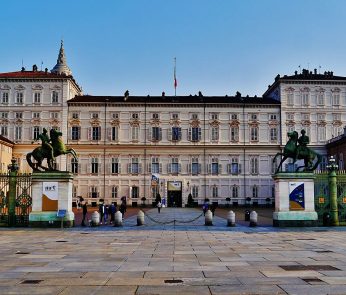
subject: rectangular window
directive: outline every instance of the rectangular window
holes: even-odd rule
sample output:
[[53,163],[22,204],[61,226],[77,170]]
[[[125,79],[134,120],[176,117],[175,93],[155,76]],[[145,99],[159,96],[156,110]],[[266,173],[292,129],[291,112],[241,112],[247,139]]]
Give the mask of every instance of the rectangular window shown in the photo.
[[111,116],[112,119],[114,120],[119,119],[119,113],[112,113]]
[[118,132],[119,128],[118,126],[115,126],[111,127],[111,140],[114,141],[118,141]]
[[16,103],[19,104],[23,104],[23,92],[17,92],[16,95]]
[[8,135],[8,126],[6,125],[1,125],[0,130],[0,135],[7,137]]
[[310,119],[310,114],[306,113],[303,113],[302,116],[302,120],[307,121],[311,120]]
[[269,114],[269,120],[273,120],[271,121],[276,120],[277,120],[277,115],[275,114]]
[[250,120],[255,121],[257,121],[258,117],[257,114],[250,114]]
[[91,116],[92,119],[98,119],[99,118],[99,114],[97,113],[92,113]]
[[304,106],[308,106],[309,104],[309,93],[302,93],[302,105]]
[[326,127],[324,126],[318,126],[318,140],[324,142],[326,139]]
[[111,195],[112,199],[116,199],[118,196],[118,187],[114,186],[112,188],[112,197]]
[[189,136],[190,140],[194,142],[197,142],[201,140],[201,128],[197,127],[193,127],[189,129],[189,134],[190,132]]
[[339,106],[340,102],[340,93],[333,93],[333,97],[332,100],[333,106]]
[[277,128],[270,128],[270,140],[273,141],[277,141]]
[[71,160],[71,172],[75,174],[78,174],[78,161],[73,158]]
[[81,127],[79,126],[72,126],[71,129],[71,139],[74,140],[79,140],[80,138],[80,133]]
[[98,198],[99,193],[98,192],[97,187],[93,186],[91,188],[91,197],[94,198]]
[[34,95],[34,104],[40,104],[41,100],[41,93],[39,92],[35,92]]
[[253,174],[258,174],[259,169],[258,168],[258,159],[257,157],[253,157],[251,158],[250,159],[250,173]]
[[139,197],[139,188],[135,186],[134,185],[131,189],[131,198],[134,198],[135,199]]
[[38,126],[34,126],[33,129],[33,140],[38,140],[38,137],[40,133],[40,127]]
[[324,93],[318,93],[317,96],[317,105],[322,106],[324,105]]
[[211,116],[211,120],[218,120],[218,114],[212,113]]
[[33,115],[34,120],[35,119],[39,119],[40,117],[40,113],[38,112],[34,112]]
[[153,157],[151,163],[151,172],[156,174],[160,173],[160,171],[159,158],[157,157]]
[[217,127],[212,127],[211,132],[211,140],[214,141],[218,141],[219,139],[219,128]]
[[112,158],[111,167],[111,173],[114,174],[118,174],[119,172],[119,159],[117,158]]
[[172,127],[172,141],[180,141],[181,139],[181,127]]
[[238,163],[239,159],[237,157],[233,157],[231,160],[231,164],[229,164],[228,169],[228,173],[233,175],[237,175],[240,174],[241,171],[239,162]]
[[139,174],[139,159],[137,157],[133,157],[135,158],[132,158],[131,163],[131,173],[134,174]]
[[252,198],[256,198],[254,199],[258,198],[258,186],[254,185],[253,187],[252,185]]
[[75,119],[79,119],[79,113],[72,113],[72,118]]
[[294,121],[294,113],[287,113],[287,120]]
[[325,114],[317,114],[317,120],[320,121],[325,121]]
[[192,186],[192,197],[194,198],[198,198],[198,194],[199,196],[198,191],[198,187],[196,186]]
[[99,126],[95,126],[93,127],[92,128],[92,140],[94,141],[101,140],[101,127]]
[[154,120],[158,120],[159,118],[159,114],[157,113],[153,113],[152,116],[153,121]]
[[232,187],[232,198],[238,198],[239,196],[239,187],[235,185],[233,186]]
[[51,112],[50,114],[50,118],[53,119],[58,119],[59,117],[59,113],[57,112]]
[[57,91],[53,91],[52,94],[52,102],[53,104],[57,104],[59,100],[59,96]]
[[232,142],[238,142],[239,140],[239,127],[237,126],[233,126],[235,127],[231,127],[230,130],[230,138]]
[[2,104],[8,104],[9,102],[9,93],[7,92],[3,92],[2,95]]
[[292,106],[294,103],[294,94],[292,93],[288,93],[287,96],[287,105],[288,105]]
[[231,120],[238,120],[238,114],[231,114]]
[[197,120],[198,118],[198,114],[195,113],[191,115],[191,119],[193,120]]
[[179,114],[175,113],[172,114],[172,119],[174,120],[178,120],[179,118]]
[[216,158],[212,158],[211,169],[211,174],[214,175],[218,175],[220,171],[219,170],[219,166],[218,159]]
[[1,115],[1,119],[8,119],[8,112],[2,112]]
[[175,175],[177,175],[179,172],[179,163],[178,158],[175,157],[171,159],[171,173]]
[[198,161],[198,157],[193,157],[191,160],[191,174],[194,175],[198,175],[200,172],[200,165]]
[[161,128],[159,127],[151,127],[152,134],[151,135],[151,140],[154,141],[160,141],[162,137],[162,135]]
[[138,120],[139,118],[139,114],[137,113],[132,113],[131,118],[134,120]]
[[139,137],[139,126],[132,126],[131,131],[131,137],[132,141],[138,141]]
[[218,187],[217,186],[213,186],[212,189],[212,197],[214,198],[218,198]]
[[18,141],[22,139],[22,126],[15,126],[15,140]]
[[258,127],[251,127],[250,130],[250,137],[251,141],[258,141]]
[[94,174],[98,174],[99,168],[98,158],[92,158],[91,163],[91,173]]
[[333,118],[333,121],[341,121],[341,114],[335,113],[332,114]]

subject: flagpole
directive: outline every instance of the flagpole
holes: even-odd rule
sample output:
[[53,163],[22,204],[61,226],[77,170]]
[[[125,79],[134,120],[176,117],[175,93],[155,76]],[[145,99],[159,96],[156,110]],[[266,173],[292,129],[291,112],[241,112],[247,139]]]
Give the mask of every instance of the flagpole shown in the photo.
[[174,59],[174,82],[175,96],[176,96],[177,81],[176,80],[176,56]]

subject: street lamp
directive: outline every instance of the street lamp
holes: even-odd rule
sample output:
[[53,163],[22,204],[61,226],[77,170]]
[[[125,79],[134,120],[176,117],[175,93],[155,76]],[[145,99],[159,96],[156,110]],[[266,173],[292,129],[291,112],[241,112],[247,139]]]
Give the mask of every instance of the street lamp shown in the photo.
[[331,225],[334,226],[339,226],[338,213],[337,190],[337,178],[336,171],[338,170],[338,166],[333,156],[332,155],[329,159],[328,165],[326,166],[329,171],[328,177],[329,183],[330,198],[331,218]]

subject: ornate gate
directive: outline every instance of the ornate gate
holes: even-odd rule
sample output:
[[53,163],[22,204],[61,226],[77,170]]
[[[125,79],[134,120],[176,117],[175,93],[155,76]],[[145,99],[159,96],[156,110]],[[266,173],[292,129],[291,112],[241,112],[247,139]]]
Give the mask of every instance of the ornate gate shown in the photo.
[[[330,213],[330,199],[328,179],[328,173],[317,173],[315,181],[315,209],[318,214],[318,221],[319,225],[323,225],[323,217]],[[337,171],[337,190],[338,212],[339,222],[345,226],[346,220],[346,175],[344,171]]]
[[[31,211],[31,205],[32,201],[31,194],[31,174],[24,174],[18,173],[17,175],[9,174],[0,174],[0,226],[7,226],[11,225],[10,218],[10,204],[11,200],[10,199],[11,193],[13,193],[15,197],[13,201],[15,203],[14,212],[14,216],[12,224],[14,226],[28,226],[29,222],[29,214]],[[9,185],[13,182],[13,186]],[[10,191],[14,188],[14,192]]]

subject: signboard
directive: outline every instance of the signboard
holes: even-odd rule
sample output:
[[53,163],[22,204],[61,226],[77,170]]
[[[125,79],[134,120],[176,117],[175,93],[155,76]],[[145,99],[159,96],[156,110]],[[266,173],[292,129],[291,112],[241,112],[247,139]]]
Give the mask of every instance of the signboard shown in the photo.
[[305,210],[305,200],[304,183],[302,182],[289,182],[289,209],[293,211]]
[[168,183],[167,190],[170,191],[181,191],[182,189],[182,182],[180,181],[169,181]]
[[68,210],[58,210],[57,215],[57,217],[62,218],[64,218],[66,214],[66,211]]
[[157,174],[152,174],[151,181],[151,186],[158,186],[159,184],[159,175]]

